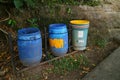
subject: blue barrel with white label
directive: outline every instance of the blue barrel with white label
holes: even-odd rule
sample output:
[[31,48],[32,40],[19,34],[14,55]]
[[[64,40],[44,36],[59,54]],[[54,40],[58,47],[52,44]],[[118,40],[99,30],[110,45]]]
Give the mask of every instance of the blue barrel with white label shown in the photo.
[[58,23],[60,24],[50,24],[49,27],[49,42],[51,50],[53,54],[53,55],[58,56],[63,56],[67,53],[68,49],[68,34],[66,24]]
[[89,21],[87,20],[71,20],[70,23],[72,27],[72,43],[74,50],[85,50],[86,49],[87,41],[88,31],[89,25]]
[[22,62],[24,66],[30,66],[35,65],[40,63],[42,56],[42,43],[40,31],[38,28],[24,28],[19,30],[18,31],[18,49],[20,61]]

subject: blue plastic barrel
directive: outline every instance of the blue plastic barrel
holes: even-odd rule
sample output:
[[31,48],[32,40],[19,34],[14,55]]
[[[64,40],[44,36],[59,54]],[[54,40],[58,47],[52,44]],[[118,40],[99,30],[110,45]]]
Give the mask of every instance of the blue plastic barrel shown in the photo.
[[67,53],[68,49],[68,34],[66,26],[66,24],[59,23],[61,24],[50,24],[49,27],[49,42],[51,50],[53,54],[53,55],[58,56],[63,56]]
[[22,62],[24,66],[29,66],[39,64],[40,60],[41,62],[42,54],[42,43],[41,36],[40,32],[38,28],[24,28],[19,30],[18,31],[18,49],[20,61]]

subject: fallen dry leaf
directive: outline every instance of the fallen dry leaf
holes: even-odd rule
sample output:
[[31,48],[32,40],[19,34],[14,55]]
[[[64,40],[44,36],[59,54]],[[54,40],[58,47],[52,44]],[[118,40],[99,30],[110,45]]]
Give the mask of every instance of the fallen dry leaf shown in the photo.
[[83,70],[88,71],[90,71],[90,68],[88,67],[83,67]]
[[82,73],[88,73],[88,71],[82,71]]
[[47,80],[48,78],[48,76],[45,76],[45,79]]
[[94,64],[92,64],[92,66],[97,66]]
[[7,59],[8,60],[12,57],[10,56],[8,56]]
[[84,75],[82,74],[84,73],[80,73],[80,76]]

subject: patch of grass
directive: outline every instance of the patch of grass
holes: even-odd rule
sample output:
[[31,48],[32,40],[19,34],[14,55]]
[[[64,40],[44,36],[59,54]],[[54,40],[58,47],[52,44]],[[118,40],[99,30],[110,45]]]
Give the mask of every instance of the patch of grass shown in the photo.
[[39,24],[39,26],[43,27],[47,27],[51,24],[56,23],[62,23],[69,24],[69,21],[72,19],[70,18],[63,18],[59,17],[59,16],[54,18],[53,16],[53,18],[49,18],[44,16],[45,17],[41,16],[40,15],[40,19],[39,22],[43,24]]
[[71,14],[72,13],[71,8],[67,8],[66,10],[67,14]]
[[36,74],[36,75],[29,76],[29,77],[22,78],[19,80],[41,80],[41,76]]
[[39,2],[43,5],[49,5],[50,6],[56,4],[60,4],[73,5],[78,5],[80,1],[78,0],[42,0]]
[[10,20],[6,21],[6,24],[14,30],[16,31],[20,28],[17,27],[17,21],[14,19],[8,19]]
[[7,23],[9,25],[12,27],[15,27],[17,23],[16,20],[13,19],[9,19]]
[[106,39],[96,39],[95,44],[101,48],[104,48],[108,42]]
[[48,61],[49,60],[54,58],[54,56],[53,55],[49,53],[50,54],[47,54]]
[[97,6],[101,4],[100,0],[83,0],[83,1],[82,5],[86,5],[93,6]]
[[[38,74],[34,75],[30,78],[36,80],[41,80],[41,75],[36,75]],[[29,78],[29,80],[30,80],[30,79]]]
[[30,18],[32,19],[27,19],[27,21],[30,25],[30,27],[38,27],[38,23],[37,25],[38,19],[36,18]]
[[55,6],[53,5],[59,4],[72,5],[78,5],[82,4],[83,5],[96,6],[100,4],[100,0],[49,0],[51,1],[47,0],[41,0],[40,3],[42,5]]
[[15,6],[16,9],[17,7],[18,11],[20,9],[26,5],[28,6],[26,7],[34,7],[35,5],[33,0],[13,0],[13,2]]
[[71,56],[65,57],[61,59],[57,60],[54,61],[49,64],[51,64],[55,67],[52,69],[48,69],[48,72],[51,72],[59,74],[63,74],[67,73],[71,71],[78,70],[76,69],[80,68],[81,65],[88,65],[88,62],[86,57],[81,54],[82,55]]

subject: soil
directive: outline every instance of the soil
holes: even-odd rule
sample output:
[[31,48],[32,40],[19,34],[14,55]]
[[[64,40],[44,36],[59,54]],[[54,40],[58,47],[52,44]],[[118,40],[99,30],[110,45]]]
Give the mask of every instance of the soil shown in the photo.
[[[87,66],[81,66],[81,68],[77,70],[71,72],[66,75],[61,76],[63,75],[57,75],[56,77],[56,74],[48,75],[48,79],[46,80],[79,80],[83,77],[96,66],[103,60],[106,58],[104,57],[106,57],[118,47],[118,45],[113,42],[109,42],[109,45],[108,43],[104,49],[102,49],[95,47],[90,48],[89,46],[89,50],[88,50],[84,52],[80,52],[76,54],[82,54],[86,56],[87,56],[89,63],[90,61],[89,66],[86,67],[90,69],[87,71],[82,68]],[[85,73],[83,72],[86,71]],[[110,47],[111,46],[113,47]]]
[[[12,34],[12,36],[13,38],[16,34],[16,32],[6,25],[1,24],[0,27],[0,80],[2,79],[3,80],[7,80],[11,78],[12,76],[12,72],[11,61],[11,57],[9,49],[10,49],[9,44],[8,33]],[[17,46],[14,46],[14,50],[15,52],[17,48],[15,47]],[[17,44],[15,42],[12,44]]]
[[[88,45],[87,50],[74,53],[75,54],[70,54],[67,56],[79,55],[84,54],[82,55],[86,56],[89,62],[89,65],[85,66],[87,65],[81,65],[80,68],[74,70],[69,72],[63,73],[65,74],[54,73],[50,73],[46,71],[47,69],[52,68],[54,69],[52,65],[48,64],[52,61],[48,61],[48,62],[41,65],[39,65],[35,67],[31,68],[26,68],[28,69],[24,71],[23,69],[22,73],[21,71],[22,77],[20,77],[20,80],[24,79],[28,79],[27,78],[31,80],[33,79],[40,80],[38,79],[43,80],[80,80],[82,78],[96,66],[103,60],[113,52],[119,45],[119,44],[114,41],[109,41],[105,47],[104,48],[100,48],[96,46],[89,46]],[[66,56],[65,58],[67,58]]]

